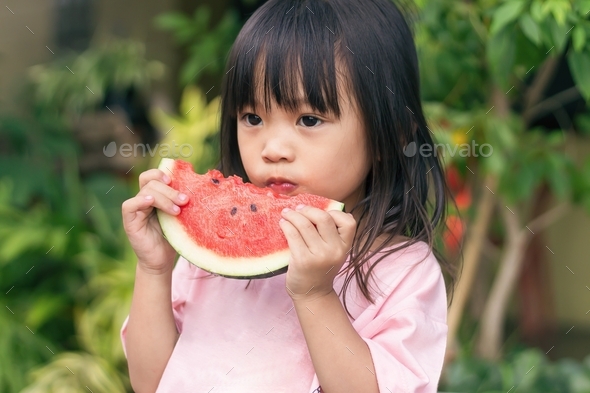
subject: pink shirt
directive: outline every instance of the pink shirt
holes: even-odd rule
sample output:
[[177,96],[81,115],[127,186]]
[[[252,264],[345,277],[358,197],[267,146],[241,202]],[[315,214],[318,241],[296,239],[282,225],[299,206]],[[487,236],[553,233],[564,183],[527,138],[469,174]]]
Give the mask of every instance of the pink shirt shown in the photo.
[[[246,290],[247,280],[230,279],[218,276],[198,279],[209,274],[180,258],[173,272],[172,285],[172,306],[180,336],[159,384],[157,393],[283,393],[317,393],[321,390],[293,304],[285,287],[286,274],[253,281]],[[357,289],[353,279],[348,286],[347,305],[355,320],[350,319],[353,326],[367,344],[371,354],[380,393],[433,393],[437,391],[446,346],[447,324],[447,301],[443,277],[438,262],[425,243],[420,242],[385,258],[374,269],[376,280],[370,280],[370,291],[377,285],[382,292],[375,295],[376,303],[371,305]],[[341,275],[334,280],[334,289],[339,293],[345,277]],[[124,349],[127,320],[120,331]],[[376,255],[371,258],[371,264],[377,259]]]

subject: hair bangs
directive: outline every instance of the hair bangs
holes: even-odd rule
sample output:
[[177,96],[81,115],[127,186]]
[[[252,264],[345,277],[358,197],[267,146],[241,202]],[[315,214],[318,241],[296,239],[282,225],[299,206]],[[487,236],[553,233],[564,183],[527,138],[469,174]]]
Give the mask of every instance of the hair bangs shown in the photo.
[[271,112],[271,100],[286,111],[294,112],[306,105],[322,114],[330,114],[340,118],[339,93],[342,97],[347,90],[343,78],[338,78],[338,71],[349,68],[342,62],[346,58],[337,55],[337,43],[338,19],[329,3],[316,3],[313,11],[297,2],[284,1],[268,3],[271,9],[258,15],[264,16],[248,24],[252,27],[251,31],[243,31],[232,49],[235,59],[232,63],[234,67],[227,81],[234,91],[227,108],[236,115],[246,108],[251,108],[256,111],[263,107],[266,112]]

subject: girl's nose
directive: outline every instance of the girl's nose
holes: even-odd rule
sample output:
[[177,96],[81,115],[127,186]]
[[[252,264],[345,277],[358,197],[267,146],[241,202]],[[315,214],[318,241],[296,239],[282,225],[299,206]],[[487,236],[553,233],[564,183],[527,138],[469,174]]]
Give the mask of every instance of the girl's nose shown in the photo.
[[293,161],[294,157],[294,150],[292,144],[287,137],[289,130],[277,130],[273,133],[269,133],[269,137],[264,142],[261,154],[263,160],[271,162],[277,162],[281,160]]

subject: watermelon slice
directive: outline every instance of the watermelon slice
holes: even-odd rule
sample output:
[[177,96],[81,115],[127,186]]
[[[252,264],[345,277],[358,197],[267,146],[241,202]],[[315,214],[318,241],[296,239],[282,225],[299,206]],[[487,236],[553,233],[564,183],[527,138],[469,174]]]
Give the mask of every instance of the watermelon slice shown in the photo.
[[220,171],[213,169],[202,175],[195,173],[190,163],[184,161],[164,158],[158,167],[171,178],[170,187],[189,195],[189,201],[177,216],[170,215],[158,209],[157,214],[163,233],[173,248],[188,261],[202,269],[220,276],[244,279],[263,278],[286,272],[290,254],[287,241],[279,225],[282,210],[286,207],[293,209],[300,204],[312,206],[325,210],[344,210],[344,204],[324,197],[310,194],[302,194],[291,196],[276,193],[269,188],[260,188],[250,183],[244,183],[239,176],[224,177]]

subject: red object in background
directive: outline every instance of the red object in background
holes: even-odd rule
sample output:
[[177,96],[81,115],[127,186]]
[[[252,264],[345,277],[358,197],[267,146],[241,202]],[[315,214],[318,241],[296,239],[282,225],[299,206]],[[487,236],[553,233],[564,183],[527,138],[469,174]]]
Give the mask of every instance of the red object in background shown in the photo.
[[443,235],[443,241],[445,246],[449,253],[454,255],[458,253],[461,244],[465,229],[465,225],[459,217],[455,215],[450,215],[447,217],[446,224],[447,228]]
[[466,188],[464,188],[458,193],[454,196],[457,206],[460,211],[466,210],[471,204],[471,193],[470,189]]
[[[446,168],[446,179],[450,190],[456,203],[459,213],[469,208],[472,202],[471,191],[467,185],[456,167],[452,165]],[[447,228],[443,235],[443,240],[446,248],[450,254],[454,254],[458,253],[465,231],[465,225],[458,215],[454,214],[450,214],[447,218],[446,223]]]
[[445,169],[445,173],[448,185],[452,192],[454,194],[463,188],[464,182],[455,166],[450,166]]

